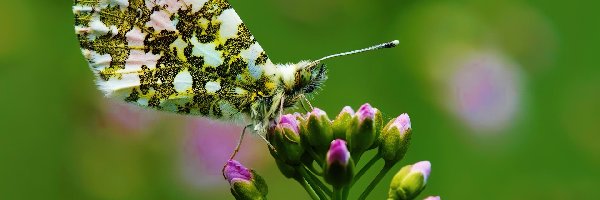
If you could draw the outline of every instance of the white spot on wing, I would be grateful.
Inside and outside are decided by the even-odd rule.
[[[99,89],[109,96],[113,94],[115,92],[125,89],[127,89],[141,85],[140,84],[140,80],[138,76],[138,74],[128,73],[130,74],[122,74],[121,79],[113,77],[111,78],[107,81],[100,80],[97,82]]]
[[[210,43],[204,44],[199,42],[196,36],[193,36],[190,40],[193,46],[192,53],[193,56],[203,57],[206,65],[212,66],[213,67],[217,67],[223,64],[222,52],[215,50],[216,46],[214,43]]]
[[[153,54],[150,50],[147,54],[142,50],[131,50],[130,54],[126,61],[125,68],[126,69],[120,70],[119,69],[119,73],[124,73],[137,72],[142,70],[141,66],[145,65],[150,69],[155,69],[158,60],[162,56]]]
[[[148,99],[144,98],[139,98],[137,101],[138,104],[142,106],[148,106]]]
[[[206,89],[208,93],[214,93],[221,89],[220,83],[218,82],[207,82],[205,85],[205,89]]]
[[[89,27],[79,26],[75,26],[75,30],[76,34],[80,35],[85,34],[91,32],[91,29]]]
[[[174,79],[173,84],[174,84],[174,88],[177,92],[182,93],[188,90],[189,89],[191,90],[192,88],[193,80],[191,75],[187,69],[183,71],[179,73],[178,73]]]
[[[238,117],[239,111],[230,103],[226,101],[222,100],[220,101],[219,102],[219,107],[223,116],[230,119],[234,119]]]
[[[257,59],[260,55],[263,50],[260,45],[256,42],[255,43],[251,45],[248,49],[243,50],[240,52],[240,56],[244,59],[248,61],[248,67],[250,74],[253,78],[259,78],[262,73],[262,69],[261,68],[256,66],[256,61]]]
[[[133,47],[140,47],[144,46],[144,41],[147,34],[148,33],[143,33],[137,26],[125,34],[128,44],[128,46]]]
[[[158,10],[160,11],[155,11],[151,14],[150,19],[151,20],[146,23],[146,27],[147,26],[153,27],[157,32],[164,30],[171,31],[176,31],[176,22],[170,20],[170,17],[168,13],[163,10]]]
[[[186,58],[184,53],[184,49],[188,46],[188,43],[187,43],[183,40],[181,36],[173,42],[170,46],[171,49],[175,48],[177,50],[179,58],[185,60]]]
[[[89,24],[90,28],[92,32],[92,35],[94,35],[94,40],[95,38],[95,37],[100,36],[107,34],[110,30],[104,23],[100,21],[100,18],[96,13]]]
[[[226,39],[232,38],[236,36],[238,33],[238,26],[243,23],[242,22],[242,21],[234,10],[230,8],[231,9],[224,10],[221,15],[219,15],[217,19],[221,21],[220,32],[220,37]]]
[[[237,87],[235,89],[235,93],[241,95],[243,95],[247,93],[248,92],[244,89]]]
[[[90,6],[79,5],[75,5],[74,7],[73,5],[73,10],[74,14],[77,14],[83,12],[92,12],[93,10],[94,9]]]
[[[94,72],[98,72],[103,70],[109,66],[112,60],[112,58],[110,54],[105,54],[101,55],[96,52],[91,50],[83,49],[83,53],[85,57],[89,60],[90,66]]]

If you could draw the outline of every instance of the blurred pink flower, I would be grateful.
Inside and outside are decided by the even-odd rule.
[[[243,127],[235,124],[215,121],[204,118],[189,119],[187,123],[186,134],[183,139],[183,154],[181,160],[181,175],[185,182],[195,190],[209,190],[216,187],[220,187],[223,182],[223,176],[221,170],[233,152],[237,143]],[[266,143],[251,136],[253,133],[247,130],[245,138],[240,150],[235,159],[243,161],[248,166],[252,166],[252,168],[257,168],[263,159],[255,155],[267,155]],[[258,152],[263,149],[264,152]]]
[[[470,55],[460,62],[453,74],[449,78],[450,100],[448,105],[450,109],[462,119],[466,125],[480,132],[491,132],[500,131],[511,126],[518,111],[521,99],[522,82],[520,74],[516,65],[500,55],[496,53],[479,53]]]
[[[131,133],[131,134],[143,132],[149,130],[153,123],[158,117],[159,113],[149,110],[145,110],[136,106],[124,103],[112,101],[107,101],[105,108],[106,112],[105,119],[109,122],[107,126],[115,126],[122,129],[127,133]]]

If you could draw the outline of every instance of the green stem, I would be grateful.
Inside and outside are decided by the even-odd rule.
[[[313,180],[311,179],[309,174],[308,173],[304,168],[304,167],[301,166],[296,168],[297,170],[303,178],[303,180],[305,180],[313,190],[315,192],[319,199],[324,200],[328,199],[327,197],[320,188],[317,183],[315,183],[316,181],[321,182],[318,180]]]
[[[319,176],[323,176],[323,171],[321,170],[316,169],[313,164],[315,164],[311,162],[309,165],[305,165],[308,171],[313,173],[314,174]]]
[[[333,192],[321,181],[315,175],[311,173],[306,173],[308,177],[309,178],[324,192],[330,197],[333,195]]]
[[[348,199],[349,194],[351,186],[352,185],[348,185],[348,186],[343,187],[342,192],[342,199]]]
[[[306,148],[306,150],[314,159],[318,164],[319,166],[323,166],[324,162],[323,164],[323,158],[322,158],[316,154],[312,148]]]
[[[379,155],[380,154],[377,154],[367,162],[355,176],[351,185],[351,186],[355,184],[366,172],[369,169],[381,158]]]
[[[300,177],[301,178],[296,178],[296,179],[302,186],[313,200],[321,200],[321,199],[316,193],[310,185],[306,180]]]
[[[342,190],[339,189],[341,188],[338,188],[334,187],[333,190],[333,200],[343,200],[342,197]]]
[[[367,198],[367,197],[370,193],[375,187],[383,178],[387,173],[392,168],[393,164],[390,164],[386,163],[383,168],[377,175],[374,179],[363,192],[359,198],[357,199],[362,200],[363,200]]]

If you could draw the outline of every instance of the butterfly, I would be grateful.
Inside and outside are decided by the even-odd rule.
[[[146,108],[189,115],[198,115],[216,119],[246,122],[252,124],[256,132],[265,133],[270,121],[285,109],[293,106],[305,96],[317,90],[327,78],[327,68],[321,61],[335,57],[377,49],[394,47],[398,44],[397,40],[364,49],[328,56],[314,61],[302,61],[291,64],[274,64],[231,6],[226,0],[75,0],[73,10],[75,17],[75,29],[83,54],[95,76],[98,88],[108,97]]]

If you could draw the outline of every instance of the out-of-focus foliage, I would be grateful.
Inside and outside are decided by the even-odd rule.
[[[600,195],[600,171],[600,68],[597,54],[600,44],[597,8],[599,4],[592,1],[565,2],[556,0],[490,1],[461,0],[412,1],[308,0],[300,1],[278,0],[229,0],[274,62],[288,62],[318,58],[325,55],[397,39],[402,43],[396,48],[341,58],[328,61],[330,79],[311,103],[325,110],[334,110],[346,105],[355,106],[367,101],[386,111],[383,115],[386,119],[407,111],[414,120],[413,144],[401,166],[426,158],[436,165],[424,196],[437,195],[452,199],[592,199]],[[243,125],[234,126],[206,120],[137,110],[107,102],[94,87],[92,75],[79,51],[72,24],[71,1],[25,1],[3,1],[0,19],[0,199],[216,199],[231,198],[228,184],[220,176],[220,167],[225,163]],[[306,199],[301,188],[280,175],[263,142],[257,137],[248,137],[238,159],[261,174],[269,183],[269,198]],[[388,187],[382,184],[369,196],[374,199],[385,199]],[[390,183],[391,176],[381,181]]]

